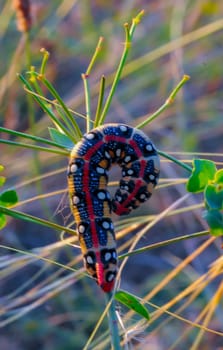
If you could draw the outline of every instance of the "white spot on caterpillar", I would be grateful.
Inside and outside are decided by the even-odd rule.
[[[127,127],[125,125],[121,125],[120,128],[120,129],[122,132],[126,132],[127,131]]]
[[[129,175],[133,175],[133,173],[134,173],[132,169],[128,169],[127,174]]]
[[[117,258],[117,254],[115,250],[114,252],[113,250],[112,257],[116,259]]]
[[[121,149],[117,149],[116,152],[116,156],[119,157],[120,157],[121,153]]]
[[[110,273],[107,277],[107,281],[109,282],[113,281],[115,277],[114,273]]]
[[[97,167],[96,170],[98,174],[104,174],[105,173],[105,169],[101,168],[102,167]]]
[[[76,164],[72,164],[70,167],[70,171],[71,173],[75,173],[78,169],[78,168]]]
[[[91,256],[87,255],[89,256],[86,256],[86,259],[87,263],[92,265],[94,262]]]
[[[129,155],[125,157],[124,160],[127,164],[130,160],[131,162],[131,155],[130,157]]]
[[[109,159],[111,158],[110,154],[106,151],[105,152],[105,156],[108,160]]]
[[[153,149],[152,145],[151,144],[147,144],[145,148],[146,148],[147,151],[152,151]]]
[[[76,205],[80,202],[80,198],[77,196],[73,196],[72,201],[74,205]]]
[[[152,174],[150,174],[149,177],[150,180],[154,180],[155,178],[156,177]]]
[[[123,201],[122,200],[122,197],[117,195],[116,194],[116,198],[115,199],[119,202]]]
[[[106,196],[104,192],[98,192],[97,197],[99,198],[97,199],[103,200],[107,197]]]
[[[90,140],[94,139],[95,137],[96,136],[92,133],[88,133],[86,136],[87,139]]]
[[[85,232],[85,226],[83,225],[79,225],[78,230],[79,233],[82,234]]]
[[[105,256],[104,257],[105,261],[108,262],[111,258],[112,256],[110,252],[106,252]]]
[[[146,199],[146,196],[143,192],[140,196],[141,201],[142,200]]]
[[[106,228],[106,230],[110,228],[110,226],[109,222],[105,221],[103,221],[102,225],[105,230]]]

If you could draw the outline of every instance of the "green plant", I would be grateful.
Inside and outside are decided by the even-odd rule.
[[[80,129],[73,116],[73,111],[69,110],[63,100],[46,77],[46,64],[48,57],[47,51],[43,51],[43,58],[42,65],[39,73],[33,68],[28,72],[29,80],[20,75],[18,76],[25,86],[25,88],[34,99],[49,116],[54,124],[56,128],[50,128],[49,130],[52,141],[46,138],[42,138],[32,135],[18,132],[1,127],[1,131],[20,138],[28,139],[35,142],[28,144],[17,141],[1,140],[2,143],[29,148],[36,150],[68,157],[71,148],[82,136]],[[101,78],[97,108],[94,119],[92,116],[90,92],[90,86],[88,78],[97,57],[97,53],[103,41],[100,39],[92,61],[86,71],[82,76],[85,88],[86,112],[86,130],[89,131],[93,125],[96,126],[103,124],[107,115],[109,107],[121,74],[131,42],[135,27],[143,14],[140,13],[133,22],[132,26],[125,25],[126,37],[125,46],[121,60],[107,99],[104,103],[105,87],[105,77]],[[146,223],[146,227],[138,233],[136,240],[129,240],[129,251],[120,257],[125,262],[127,257],[135,254],[179,241],[208,234],[209,231],[199,232],[194,235],[188,235],[172,240],[163,241],[153,246],[146,246],[141,249],[134,249],[137,243],[146,231],[167,214],[174,215],[174,210],[181,200],[154,218],[150,218],[148,223],[148,217],[136,218],[135,226],[139,228]],[[222,189],[221,170],[213,172],[209,168],[211,175],[207,178],[212,182],[207,184],[206,179],[204,185],[200,186],[199,191],[205,191],[205,202],[208,212],[212,215],[214,210],[221,214],[222,208]],[[0,209],[2,215],[10,215],[16,218],[20,218],[42,225],[74,234],[74,230],[55,224],[54,222],[45,220],[1,206]],[[118,291],[115,297],[126,305],[132,310],[137,312],[146,319],[143,327],[147,326],[148,313],[142,305],[146,300],[146,296],[141,304],[136,297],[123,291]],[[141,128],[156,118],[162,112],[171,105],[177,93],[184,83],[189,79],[186,75],[176,87],[167,99],[164,105],[150,117],[138,124],[138,128]],[[103,315],[104,316],[109,309],[111,312],[110,316],[114,347],[118,349],[120,345],[114,306],[113,296],[109,296],[108,304]],[[158,151],[162,156],[178,165],[191,174],[192,168],[185,163],[164,152]],[[200,175],[194,176],[195,170],[190,179],[188,185],[188,190],[196,192],[198,189],[195,185]],[[217,229],[218,235],[222,234],[222,229],[221,222],[214,220],[214,226],[210,224],[210,220],[207,218],[212,231],[215,235]],[[95,328],[85,347],[87,349],[90,345],[103,317],[102,317]],[[45,98],[42,87],[47,88],[52,96],[51,100]],[[123,228],[127,231],[128,223],[123,220],[121,224]],[[162,308],[156,313],[155,317],[159,317]],[[64,269],[69,269],[69,266],[61,265]],[[47,262],[47,258],[41,257],[43,259]],[[102,338],[102,343],[107,341]],[[216,195],[216,187],[219,194]],[[123,262],[121,269],[125,266]],[[216,200],[218,204],[216,208]]]
[[[18,198],[16,192],[13,190],[7,190],[1,193],[0,194],[0,204],[3,208],[7,208],[12,206],[16,204],[18,202]],[[5,215],[1,212],[0,213],[0,229],[3,229],[6,225],[7,222],[6,219]],[[3,186],[5,183],[6,179],[4,176],[0,176],[0,186]],[[4,168],[1,164],[0,167],[0,172],[4,170]]]

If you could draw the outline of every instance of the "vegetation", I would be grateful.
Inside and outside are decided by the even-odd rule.
[[[0,328],[1,349],[110,349],[112,345],[114,349],[185,349],[216,348],[222,343],[222,274],[223,266],[221,240],[223,221],[222,125],[220,106],[221,70],[220,31],[223,25],[220,15],[223,5],[217,2],[182,3],[142,1],[136,7],[127,1],[120,4],[107,4],[85,1],[77,3],[66,1],[43,2],[15,1],[13,10],[7,1],[2,4],[0,33],[4,48],[4,59],[1,65],[0,97],[1,101],[1,165],[0,224],[1,309]],[[104,299],[103,294],[82,267],[82,259],[67,200],[66,167],[70,149],[91,128],[111,121],[122,122],[143,129],[157,145],[162,158],[160,183],[151,199],[131,216],[114,219],[119,249],[120,273],[115,292]],[[111,174],[110,191],[117,183],[116,171]],[[110,332],[106,319],[108,313]],[[120,29],[124,22],[124,34]],[[17,15],[17,33],[15,15]]]

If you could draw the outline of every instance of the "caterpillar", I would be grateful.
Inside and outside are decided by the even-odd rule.
[[[131,210],[136,208],[150,197],[153,189],[157,183],[159,175],[159,157],[153,144],[149,138],[141,131],[124,124],[105,124],[105,125],[94,129],[84,135],[82,139],[76,144],[71,152],[67,175],[71,210],[74,216],[85,267],[89,274],[93,277],[104,292],[109,292],[113,289],[118,269],[117,264],[116,240],[115,236],[114,227],[111,218],[111,211],[119,215],[129,214]],[[114,163],[120,165],[122,172],[122,178],[113,199],[107,189],[108,177],[108,171]]]

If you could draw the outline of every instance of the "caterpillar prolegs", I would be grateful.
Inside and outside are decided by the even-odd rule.
[[[159,157],[155,148],[151,141],[143,132],[129,126],[122,124],[109,124],[96,128],[84,135],[83,139],[75,145],[71,153],[68,170],[68,184],[71,207],[75,220],[79,237],[80,244],[85,266],[87,270],[96,280],[99,285],[106,293],[113,289],[116,275],[118,271],[115,233],[111,217],[112,211],[119,215],[128,214],[131,210],[136,208],[150,197],[153,189],[157,184],[159,173]],[[122,172],[122,178],[113,199],[111,199],[109,191],[107,190],[108,176],[108,171],[114,163],[120,165]]]

